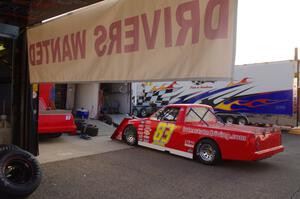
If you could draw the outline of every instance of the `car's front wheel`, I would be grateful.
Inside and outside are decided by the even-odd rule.
[[[134,108],[132,111],[132,115],[136,117],[140,116],[139,115],[139,113],[138,109]]]
[[[140,114],[142,118],[148,117],[147,116],[148,114],[146,109],[144,108],[140,110]]]
[[[137,145],[137,132],[134,126],[130,125],[126,127],[124,131],[124,138],[127,144],[132,146]]]
[[[204,164],[208,165],[212,165],[216,163],[220,160],[221,160],[221,154],[218,145],[212,140],[208,139],[204,139],[197,144],[195,154],[195,159]]]

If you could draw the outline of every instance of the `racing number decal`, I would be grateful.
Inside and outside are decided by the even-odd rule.
[[[162,123],[159,123],[154,134],[153,139],[153,143],[159,145],[163,146],[165,145],[169,142],[173,132],[175,128],[175,124],[170,123],[166,123],[160,122]]]

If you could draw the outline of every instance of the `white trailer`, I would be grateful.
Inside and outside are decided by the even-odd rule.
[[[296,61],[281,61],[279,62],[261,63],[235,66],[234,72],[233,81],[180,81],[158,82],[141,82],[132,84],[133,114],[144,117],[148,115],[159,107],[172,103],[198,103],[207,104],[213,107],[220,117],[227,122],[242,123],[262,123],[293,126],[296,125],[295,117],[296,109],[295,103],[296,99],[295,77],[294,79]]]

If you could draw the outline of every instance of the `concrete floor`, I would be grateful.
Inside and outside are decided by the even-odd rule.
[[[93,139],[87,140],[82,139],[78,136],[72,136],[65,134],[58,138],[54,138],[42,139],[39,144],[40,154],[38,157],[40,163],[46,163],[53,162],[75,158],[97,154],[119,150],[124,149],[131,148],[127,145],[121,145],[115,141],[111,141],[110,137],[113,132],[115,128],[99,121],[94,120],[87,122],[98,126],[99,131],[98,132],[98,136],[91,138]]]
[[[191,160],[141,147],[137,147],[64,161],[46,164],[42,164],[44,175],[41,186],[27,199],[97,199],[101,198],[110,199],[133,199],[137,198],[158,199],[186,199],[258,199],[300,199],[300,136],[283,134],[283,143],[286,150],[282,153],[276,155],[271,158],[255,162],[225,161],[215,166],[207,166]],[[126,146],[126,144],[119,142],[119,146]]]

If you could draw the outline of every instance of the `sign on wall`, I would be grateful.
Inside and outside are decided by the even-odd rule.
[[[177,79],[178,80],[191,79],[218,80],[231,78],[234,61],[237,6],[237,0],[156,0],[152,1],[142,0],[105,0],[105,1],[86,7],[71,14],[38,26],[28,29],[28,52],[31,82],[67,82],[118,81],[153,81]]]

